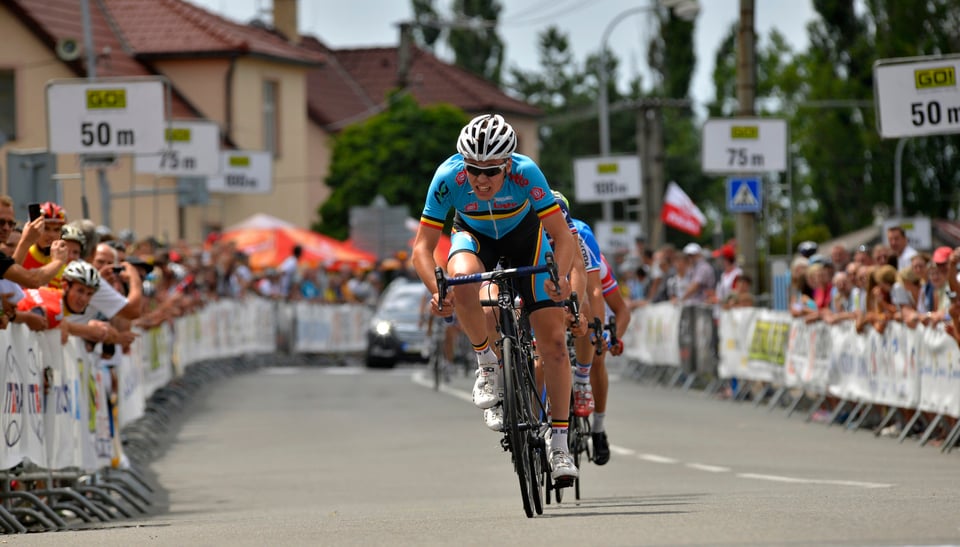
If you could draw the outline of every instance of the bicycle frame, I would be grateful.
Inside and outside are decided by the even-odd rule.
[[[544,469],[548,468],[544,435],[549,427],[543,402],[540,397],[533,364],[532,336],[524,312],[515,306],[516,294],[512,279],[548,272],[555,284],[559,277],[553,255],[548,253],[546,264],[505,269],[499,268],[487,272],[447,278],[440,268],[436,269],[439,302],[437,307],[441,309],[449,286],[490,281],[498,287],[497,299],[491,302],[497,309],[497,323],[500,337],[496,344],[500,350],[504,383],[503,411],[504,421],[504,436],[500,444],[510,452],[519,481],[525,515],[542,514],[542,494]]]

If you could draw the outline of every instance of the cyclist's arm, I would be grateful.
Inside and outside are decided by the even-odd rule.
[[[626,331],[631,319],[631,315],[629,306],[622,296],[619,290],[611,290],[604,295],[604,299],[606,304],[614,313],[616,324],[616,334],[618,340],[622,340],[622,336]]]
[[[421,280],[430,291],[432,293],[436,293],[437,289],[435,275],[434,271],[437,265],[434,259],[433,253],[440,240],[441,230],[431,227],[426,226],[421,223],[416,234],[412,249],[412,257],[414,266]]]
[[[558,208],[557,213],[548,215],[542,218],[541,223],[553,240],[554,244],[554,258],[556,262],[561,281],[569,276],[574,266],[574,260],[575,254],[579,254],[573,236],[572,236],[562,214],[560,214]],[[561,298],[567,298],[570,294],[561,294]]]

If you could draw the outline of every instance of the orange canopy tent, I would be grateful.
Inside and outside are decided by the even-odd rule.
[[[234,242],[238,250],[248,254],[250,267],[255,270],[260,270],[278,267],[283,260],[292,254],[293,247],[298,244],[302,247],[301,263],[312,267],[319,266],[329,269],[337,269],[346,266],[356,269],[372,267],[376,262],[376,256],[324,235],[298,227],[286,221],[264,214],[257,214],[240,223],[227,228],[222,235],[222,240],[226,242]]]

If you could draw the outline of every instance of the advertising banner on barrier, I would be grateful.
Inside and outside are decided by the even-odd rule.
[[[792,317],[787,313],[760,309],[751,323],[747,325],[747,362],[748,372],[746,378],[757,381],[774,382],[782,382],[783,372],[790,327]]]
[[[822,322],[808,323],[799,319],[792,319],[784,370],[784,385],[789,388],[800,387],[820,394],[825,393],[830,379],[832,341],[830,325]]]
[[[37,346],[45,367],[49,367],[51,387],[47,397],[45,415],[47,423],[48,455],[47,465],[51,469],[62,469],[70,467],[81,467],[83,460],[83,451],[84,441],[81,402],[81,378],[76,356],[71,345],[61,346],[59,330],[50,332],[37,334],[33,341]]]
[[[37,354],[20,333],[26,330],[24,326],[21,330],[5,329],[0,332],[0,345],[4,350],[4,360],[2,366],[4,385],[4,393],[1,422],[4,442],[1,464],[7,469],[25,459],[42,465],[47,458],[45,442],[46,433],[42,411],[42,371]]]
[[[650,364],[679,367],[680,363],[679,340],[679,327],[681,311],[681,307],[668,302],[664,302],[636,309],[631,316],[631,322],[628,328],[627,345],[625,352],[628,356]]]
[[[719,326],[719,340],[718,344],[720,356],[718,368],[718,374],[721,378],[726,379],[737,377],[743,377],[747,372],[747,360],[748,340],[745,335],[748,325],[752,324],[758,310],[754,308],[736,308],[722,311]]]
[[[923,411],[939,413],[954,417],[960,417],[960,350],[955,339],[940,329],[924,329],[922,342],[919,346],[918,359],[920,365],[920,400],[917,408]]]

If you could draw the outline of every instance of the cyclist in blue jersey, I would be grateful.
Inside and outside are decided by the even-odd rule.
[[[444,222],[451,208],[456,210],[447,267],[449,276],[469,275],[494,269],[500,257],[507,257],[511,267],[543,264],[547,252],[553,252],[560,276],[557,288],[545,273],[517,281],[517,288],[537,338],[537,346],[543,365],[548,396],[552,407],[550,458],[553,480],[574,480],[579,474],[567,449],[567,426],[569,421],[570,365],[565,342],[565,313],[555,303],[569,297],[570,288],[568,279],[577,248],[542,171],[531,158],[516,153],[517,138],[514,129],[499,114],[477,116],[462,129],[457,144],[458,152],[439,165],[430,185],[413,247],[413,261],[418,274],[432,294],[431,311],[442,316],[456,314],[477,355],[478,369],[472,397],[476,406],[492,413],[502,399],[502,380],[498,360],[490,341],[496,338],[492,311],[485,312],[480,303],[481,293],[487,291],[478,284],[455,286],[439,309],[433,252],[439,241]],[[547,233],[553,238],[553,247],[547,240]]]
[[[555,200],[560,204],[571,230],[576,232],[587,274],[587,295],[584,299],[588,321],[596,316],[606,325],[609,314],[613,314],[616,320],[617,344],[608,348],[613,355],[620,355],[623,350],[622,336],[630,321],[630,311],[618,289],[618,284],[589,225],[570,214],[568,201],[562,193],[554,191]],[[577,360],[573,383],[574,403],[573,412],[578,416],[588,416],[593,413],[592,437],[595,463],[602,466],[609,461],[610,453],[604,422],[608,390],[608,377],[605,365],[606,347],[598,356],[588,335],[576,339]],[[597,343],[607,344],[602,340]]]

